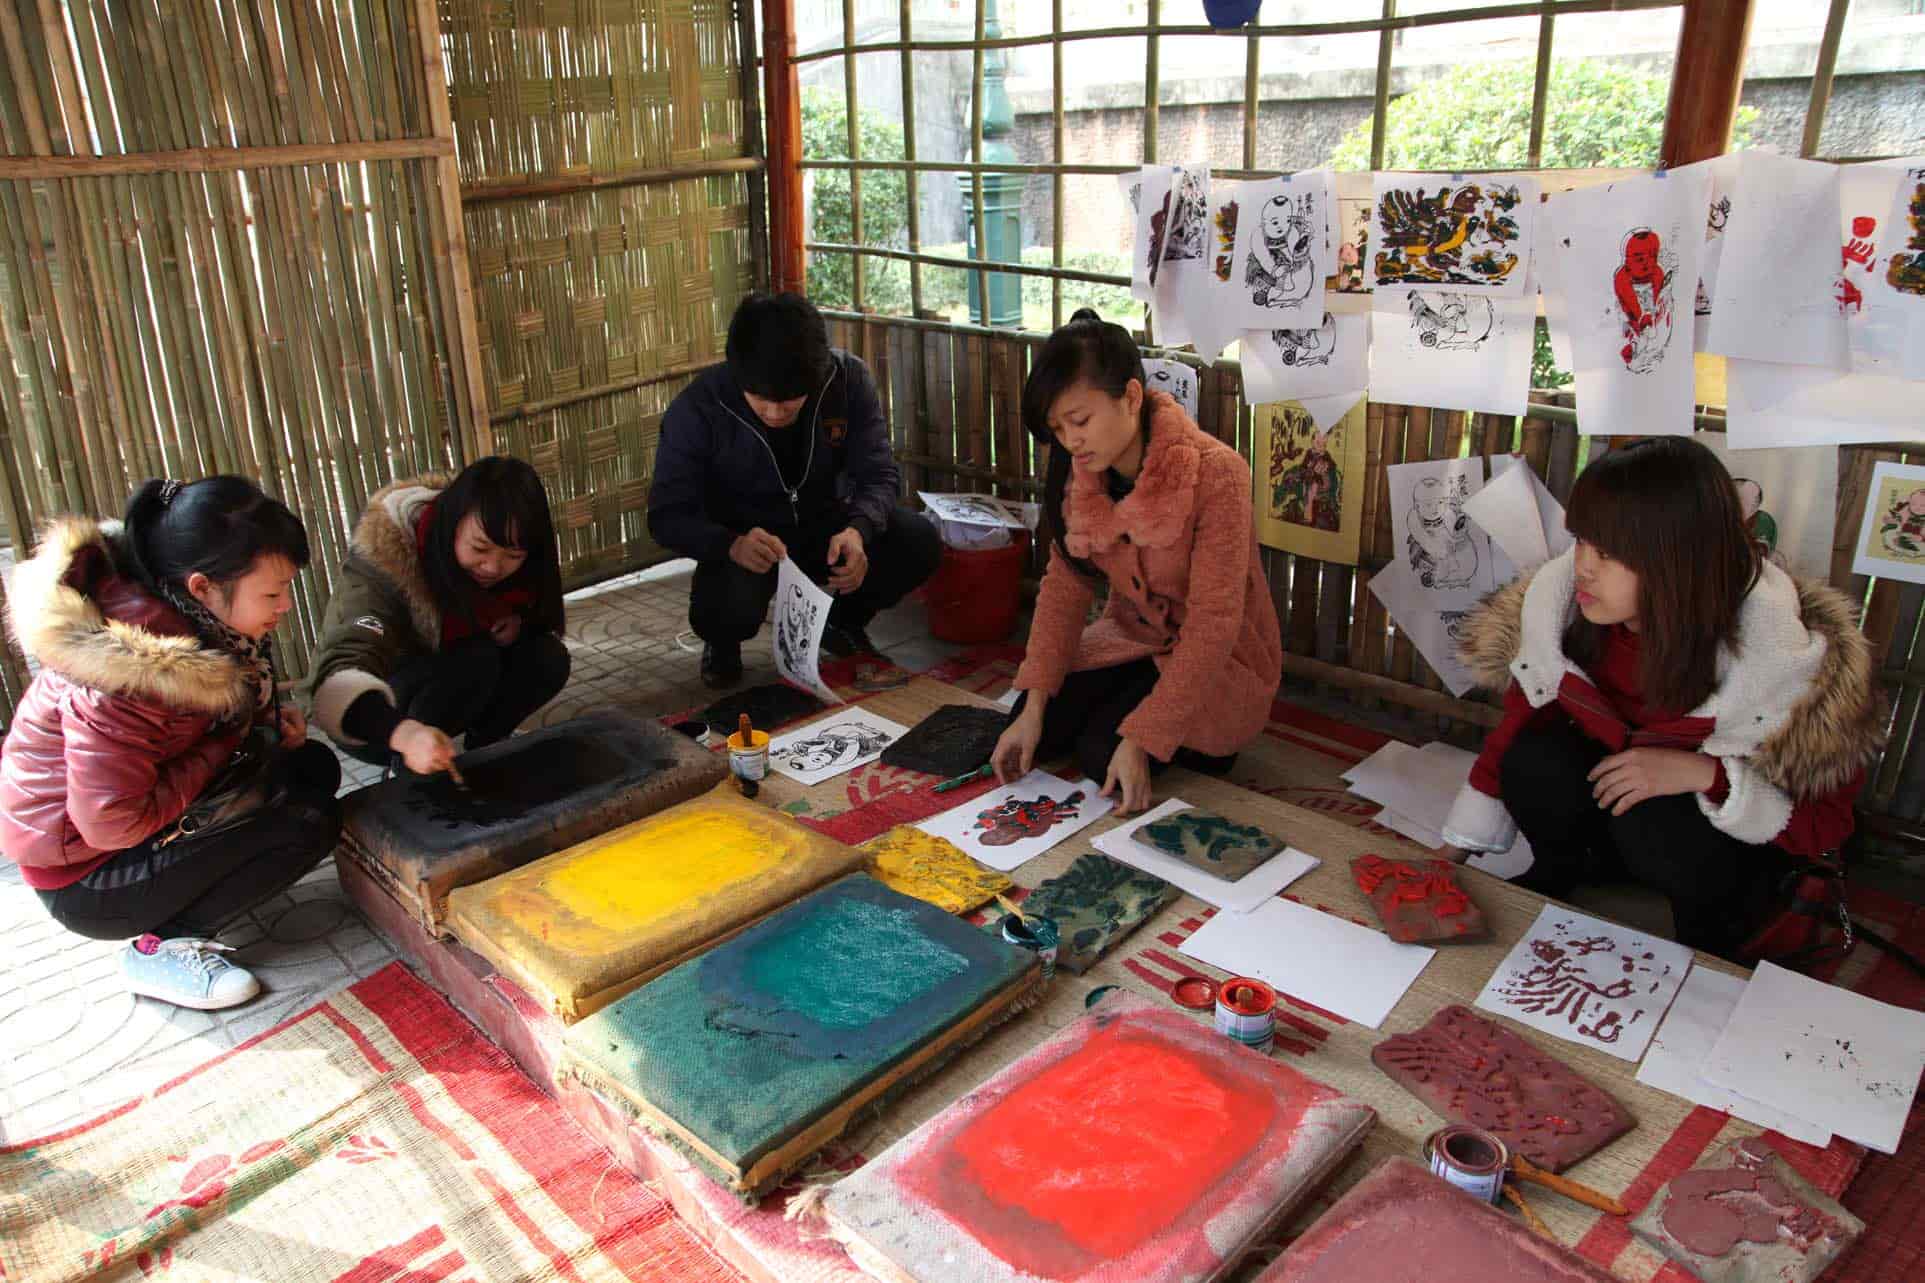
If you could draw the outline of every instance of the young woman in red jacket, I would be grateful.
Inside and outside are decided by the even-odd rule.
[[[1788,871],[1839,846],[1853,829],[1853,803],[1882,737],[1869,650],[1846,597],[1823,584],[1796,580],[1756,552],[1733,480],[1712,452],[1687,437],[1640,441],[1588,465],[1574,487],[1566,520],[1576,547],[1493,596],[1466,622],[1464,655],[1488,686],[1506,688],[1505,711],[1446,820],[1445,837],[1457,852],[1508,850],[1521,830],[1536,860],[1517,882],[1551,897],[1567,897],[1578,882],[1627,876],[1668,896],[1680,942],[1729,956],[1742,944]]]
[[[195,482],[149,481],[131,500],[121,524],[72,517],[53,522],[11,580],[10,611],[14,635],[38,667],[0,747],[0,846],[61,925],[95,939],[132,938],[120,963],[133,992],[204,1010],[235,1005],[259,992],[254,976],[222,959],[214,936],[241,914],[287,889],[330,853],[339,831],[339,764],[326,746],[307,742],[303,715],[278,695],[270,632],[293,606],[289,585],[309,558],[306,534],[294,514],[241,477],[219,476]]]

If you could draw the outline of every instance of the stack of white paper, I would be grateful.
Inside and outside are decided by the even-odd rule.
[[[1232,882],[1220,879],[1190,864],[1134,841],[1133,834],[1145,825],[1192,806],[1179,799],[1170,799],[1134,820],[1093,839],[1091,844],[1108,856],[1160,878],[1221,909],[1243,914],[1254,909],[1321,863],[1317,859],[1289,847]]]
[[[1341,776],[1355,794],[1384,807],[1374,820],[1425,847],[1439,847],[1445,842],[1440,829],[1459,790],[1467,784],[1476,754],[1439,742],[1428,743],[1418,750],[1395,740]],[[1468,864],[1507,881],[1530,868],[1533,857],[1528,843],[1520,834],[1509,852],[1473,854]]]

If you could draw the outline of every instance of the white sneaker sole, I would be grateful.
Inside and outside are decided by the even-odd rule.
[[[260,992],[258,987],[252,992],[240,998],[223,1000],[211,998],[199,999],[189,999],[165,991],[142,987],[129,982],[128,991],[134,995],[147,997],[173,1005],[196,1010],[221,1010],[243,1005],[258,996]]]

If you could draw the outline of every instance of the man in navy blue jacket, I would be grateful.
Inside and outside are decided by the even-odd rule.
[[[710,686],[731,686],[742,674],[741,645],[761,628],[784,556],[836,595],[823,647],[837,656],[872,651],[865,629],[876,613],[898,601],[933,573],[941,557],[940,538],[927,518],[897,507],[901,482],[873,381],[862,360],[829,346],[825,322],[812,304],[796,294],[745,297],[729,324],[725,364],[706,371],[675,397],[664,418],[648,505],[648,529],[657,543],[698,561],[691,592],[690,624],[703,641],[702,676]]]

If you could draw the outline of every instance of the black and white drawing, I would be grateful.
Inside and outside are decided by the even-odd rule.
[[[1465,617],[1500,583],[1488,535],[1464,511],[1467,501],[1484,487],[1483,460],[1474,457],[1393,465],[1386,469],[1394,544],[1401,553],[1369,583],[1397,626],[1456,695],[1475,685],[1475,679],[1456,654]]]
[[[1022,529],[1028,526],[1021,505],[989,495],[973,494],[941,494],[918,491],[919,496],[930,514],[939,520],[956,522],[968,525]]]
[[[872,759],[907,732],[906,727],[862,709],[852,709],[775,737],[770,744],[770,766],[807,787],[845,772]]]
[[[1178,170],[1173,185],[1163,243],[1163,261],[1169,263],[1203,259],[1206,253],[1209,198],[1209,172],[1206,166],[1185,166]]]
[[[1329,171],[1319,170],[1243,184],[1232,277],[1228,283],[1232,292],[1231,317],[1243,330],[1314,329],[1325,313],[1325,283],[1336,271],[1336,257],[1329,221],[1334,208],[1334,180]]]
[[[1252,405],[1287,400],[1302,402],[1317,417],[1320,411],[1339,419],[1371,383],[1368,361],[1370,316],[1360,313],[1334,314],[1323,312],[1318,323],[1301,328],[1282,328],[1245,332],[1242,345],[1245,397]],[[1330,426],[1323,418],[1318,418],[1318,427]],[[1356,394],[1347,402],[1340,398]]]
[[[1522,414],[1528,397],[1536,318],[1535,291],[1513,299],[1466,291],[1381,287],[1374,294],[1370,385],[1373,398],[1383,401],[1498,414]]]
[[[1491,298],[1457,293],[1412,290],[1408,297],[1409,323],[1419,345],[1426,348],[1476,351],[1492,335],[1495,325],[1495,314]]]
[[[1320,326],[1307,329],[1280,329],[1271,332],[1271,338],[1282,364],[1302,369],[1329,364],[1337,352],[1337,329],[1334,316],[1326,311]]]
[[[773,615],[774,621],[772,644],[777,670],[783,678],[831,703],[843,702],[822,680],[819,673],[820,645],[832,600],[828,593],[810,581],[791,559],[786,558],[780,563]]]
[[[1183,362],[1163,359],[1150,359],[1143,362],[1147,380],[1147,390],[1163,392],[1173,397],[1194,420],[1198,409],[1198,378],[1196,370]]]
[[[1405,523],[1407,553],[1412,572],[1424,587],[1439,589],[1470,588],[1479,568],[1477,539],[1463,508],[1468,492],[1465,478],[1460,475],[1450,479],[1434,476],[1423,477],[1413,488],[1411,504]]]

